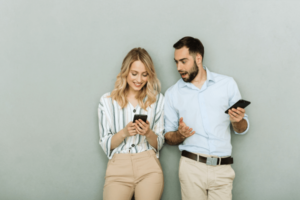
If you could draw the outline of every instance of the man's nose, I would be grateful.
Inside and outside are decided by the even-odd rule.
[[[178,63],[177,66],[177,70],[179,70],[177,71],[182,70],[182,64]]]

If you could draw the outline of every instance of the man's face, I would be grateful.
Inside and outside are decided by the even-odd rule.
[[[194,79],[197,75],[199,71],[199,70],[196,63],[194,59],[189,53],[189,51],[187,47],[183,47],[180,49],[176,49],[174,55],[174,59],[177,66],[177,69],[180,74],[182,78],[185,82],[190,82],[194,80]]]

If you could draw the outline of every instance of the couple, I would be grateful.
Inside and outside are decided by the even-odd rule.
[[[160,92],[160,83],[157,77],[152,60],[147,51],[141,48],[133,48],[123,60],[121,71],[117,77],[114,90],[110,93],[106,93],[101,97],[98,110],[100,137],[100,144],[109,159],[107,167],[103,195],[105,200],[130,200],[133,194],[136,200],[157,200],[161,198],[164,186],[163,173],[158,157],[165,140],[169,145],[178,145],[182,154],[179,165],[179,176],[181,187],[182,200],[204,199],[215,200],[227,200],[232,199],[232,185],[235,173],[231,167],[233,160],[231,156],[230,122],[236,134],[245,134],[249,128],[249,122],[244,109],[240,108],[230,110],[228,115],[223,112],[241,98],[240,92],[233,78],[211,72],[202,65],[204,53],[204,48],[200,40],[192,37],[184,37],[174,44],[175,51],[174,58],[178,70],[182,78],[174,85],[167,90],[164,97]],[[134,114],[144,114],[148,116],[147,121],[137,120],[133,122]]]

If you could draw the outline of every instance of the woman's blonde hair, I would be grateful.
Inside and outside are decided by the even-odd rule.
[[[160,83],[156,75],[154,65],[150,56],[146,50],[142,48],[134,48],[128,53],[124,59],[122,64],[121,71],[117,76],[117,80],[116,80],[114,89],[111,93],[110,97],[114,100],[118,102],[119,105],[123,108],[127,106],[128,102],[126,98],[128,92],[128,88],[127,77],[129,73],[132,63],[136,61],[141,61],[144,65],[148,74],[148,78],[147,82],[140,91],[137,95],[138,102],[142,109],[146,110],[147,106],[148,107],[156,101],[156,95],[160,93]],[[145,102],[143,101],[146,96],[148,97]]]

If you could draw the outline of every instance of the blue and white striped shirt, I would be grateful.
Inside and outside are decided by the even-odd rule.
[[[147,111],[143,109],[138,105],[135,108],[129,103],[122,109],[116,101],[109,98],[110,93],[105,93],[100,99],[98,110],[100,139],[99,142],[105,153],[110,160],[114,154],[125,153],[139,153],[144,151],[153,149],[156,153],[157,158],[159,155],[159,151],[162,147],[164,143],[164,138],[163,134],[164,128],[164,116],[163,112],[164,100],[164,96],[161,94],[157,95],[156,100],[157,101],[147,108]],[[111,145],[111,140],[112,136],[123,129],[129,122],[133,120],[135,114],[144,114],[149,115],[147,119],[150,123],[150,127],[153,132],[158,136],[157,141],[157,150],[149,144],[145,136],[137,135],[128,137],[116,148],[110,151]]]

